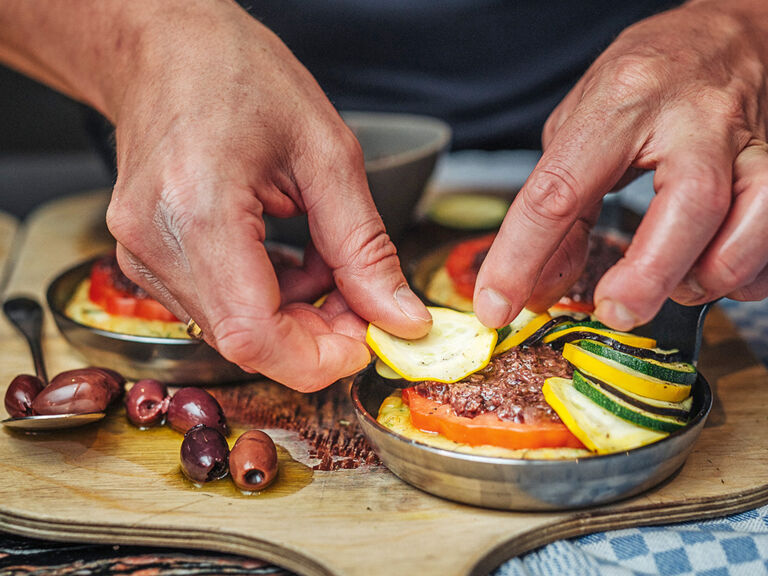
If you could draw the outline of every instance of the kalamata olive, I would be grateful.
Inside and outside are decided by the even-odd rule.
[[[225,416],[221,407],[215,398],[209,393],[203,389],[194,387],[186,387],[178,390],[170,399],[167,414],[167,421],[172,428],[183,433],[196,425],[201,424],[217,429],[226,436],[229,432]]]
[[[126,378],[116,371],[105,367],[99,367],[96,369],[103,371],[111,378],[110,385],[110,389],[113,390],[113,401],[118,399],[124,394]]]
[[[43,390],[44,386],[43,382],[35,376],[22,374],[15,377],[11,382],[6,392],[4,401],[6,410],[10,416],[15,418],[33,415],[32,404],[36,396]]]
[[[51,386],[60,382],[69,382],[73,383],[77,382],[88,381],[102,380],[109,390],[109,398],[107,404],[119,398],[122,394],[124,389],[125,379],[118,373],[110,369],[98,367],[87,367],[62,372],[55,376],[51,381]]]
[[[85,371],[80,374],[70,374],[76,371],[70,371],[55,377],[48,386],[39,393],[32,403],[32,408],[35,414],[40,415],[65,414],[79,414],[104,411],[112,399],[112,391],[103,373],[96,373]]]
[[[228,472],[228,462],[229,448],[225,438],[218,429],[199,424],[186,432],[180,451],[180,461],[182,471],[187,478],[197,483],[204,483],[225,477]]]
[[[242,491],[257,491],[265,488],[274,481],[278,472],[278,460],[276,447],[269,435],[259,430],[250,430],[240,436],[233,447],[229,457],[229,465],[230,473],[234,482]]]
[[[135,425],[141,427],[149,427],[162,424],[169,405],[170,398],[165,384],[153,379],[145,379],[137,381],[125,396],[125,403],[127,418]]]

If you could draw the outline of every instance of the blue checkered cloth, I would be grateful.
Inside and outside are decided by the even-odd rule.
[[[510,560],[494,572],[493,576],[558,576],[562,575],[637,576],[643,575],[682,576],[745,576],[768,575],[768,506],[719,519],[655,527],[645,527],[592,534],[576,539],[556,542],[521,557]],[[757,357],[768,366],[768,301],[745,303],[724,300],[719,303],[734,323]]]

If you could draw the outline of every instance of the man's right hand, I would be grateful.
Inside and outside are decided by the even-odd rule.
[[[102,112],[116,124],[118,178],[106,220],[118,243],[118,258],[125,273],[182,319],[192,318],[200,325],[207,341],[229,359],[247,370],[256,371],[299,390],[312,391],[363,368],[370,358],[362,339],[366,320],[402,337],[420,337],[428,331],[431,319],[426,309],[408,287],[395,252],[368,191],[361,148],[314,80],[278,38],[235,4],[227,2],[154,3],[154,18],[143,27],[130,64],[131,75],[102,99]],[[304,271],[290,273],[279,284],[264,247],[264,214],[286,217],[307,211],[312,241]],[[321,310],[291,300],[328,291],[335,285],[339,290]]]

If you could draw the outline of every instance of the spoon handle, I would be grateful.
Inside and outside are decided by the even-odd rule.
[[[42,333],[43,313],[42,307],[36,300],[26,297],[17,297],[6,300],[3,305],[4,313],[9,320],[27,340],[34,362],[35,372],[38,378],[47,386],[48,381],[43,358],[41,340]]]

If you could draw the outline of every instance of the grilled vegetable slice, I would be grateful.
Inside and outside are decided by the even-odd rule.
[[[679,402],[685,399],[690,395],[691,385],[680,384],[659,379],[639,372],[610,359],[601,357],[574,344],[568,342],[563,349],[563,356],[579,370],[593,375],[599,379],[617,387],[645,397],[672,402]]]
[[[585,321],[587,322],[567,323],[553,329],[544,337],[542,341],[547,344],[554,343],[557,339],[574,332],[593,333],[611,338],[627,345],[642,348],[655,348],[656,342],[654,339],[623,332],[612,330],[601,323],[596,321]]]
[[[583,377],[590,380],[594,384],[629,403],[649,412],[659,415],[672,417],[687,420],[691,411],[693,400],[692,395],[680,402],[671,402],[649,398],[635,394],[629,391],[610,384],[582,370],[576,371]]]
[[[478,273],[487,253],[495,237],[495,233],[464,241],[456,245],[451,251],[445,261],[445,268],[453,283],[453,287],[458,294],[471,300],[473,298],[474,288]]]
[[[576,389],[597,404],[624,420],[643,427],[664,432],[672,432],[686,425],[687,417],[664,416],[645,409],[642,405],[628,402],[626,398],[613,393],[590,379],[575,371],[573,375],[573,384]]]
[[[594,402],[575,388],[571,379],[554,377],[546,380],[543,389],[545,399],[569,429],[587,448],[600,454],[625,451],[661,440],[669,434],[652,430],[625,421]]]
[[[567,323],[572,323],[577,321],[572,316],[568,315],[559,315],[553,317],[522,342],[519,344],[522,346],[529,346],[538,343],[548,333],[555,327]]]
[[[510,201],[504,198],[487,194],[463,194],[458,193],[437,197],[428,211],[429,218],[437,223],[450,228],[469,230],[479,230],[497,228],[503,220],[510,205]]]
[[[670,363],[681,362],[683,358],[678,349],[665,350],[658,348],[645,348],[637,347],[625,344],[608,336],[596,332],[576,331],[573,332],[569,331],[565,335],[552,339],[548,342],[554,349],[562,348],[566,343],[586,340],[590,340],[601,343],[614,349],[636,357]]]
[[[536,313],[524,308],[518,315],[509,325],[509,331],[501,341],[496,346],[492,355],[498,355],[520,344],[527,339],[543,326],[549,322],[551,318],[548,313],[540,314]]]
[[[375,370],[377,374],[383,378],[390,380],[402,380],[401,376],[381,360],[381,358],[377,358],[374,365]]]
[[[370,324],[367,331],[366,341],[381,360],[403,378],[410,381],[430,380],[447,383],[455,382],[487,365],[497,340],[497,331],[486,327],[472,314],[468,314],[445,308],[428,307],[433,319],[432,329],[428,335],[416,340],[408,340],[396,337]]]
[[[645,359],[617,350],[598,342],[587,340],[581,340],[576,345],[601,357],[610,359],[639,372],[663,380],[683,384],[693,384],[697,376],[695,367],[691,364],[683,362],[661,362],[651,359]]]

